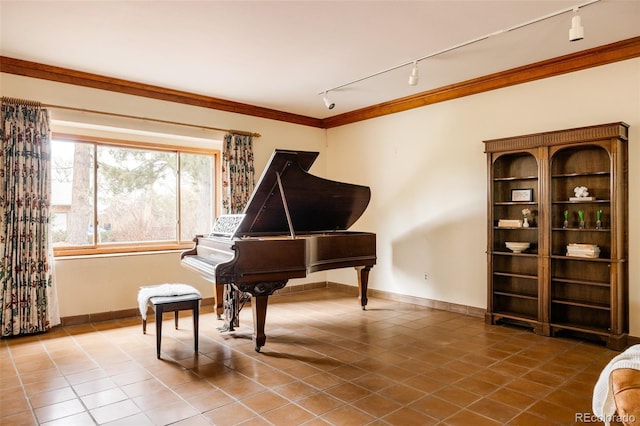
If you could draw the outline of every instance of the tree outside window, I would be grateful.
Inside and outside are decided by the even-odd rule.
[[[155,149],[104,144],[98,142],[67,140],[54,138],[52,142],[52,235],[55,248],[96,248],[114,246],[124,247],[139,244],[177,244],[190,241],[198,234],[206,234],[211,228],[215,214],[214,202],[215,198],[215,153],[190,152],[179,149]]]

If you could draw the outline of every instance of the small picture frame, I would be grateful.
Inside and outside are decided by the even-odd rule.
[[[512,189],[511,192],[511,201],[514,202],[529,202],[533,201],[533,188],[529,188],[525,189]]]

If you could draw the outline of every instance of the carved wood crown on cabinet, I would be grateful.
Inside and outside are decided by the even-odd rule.
[[[548,335],[567,334],[604,341],[611,349],[622,350],[628,345],[628,124],[614,123],[485,141],[488,165],[488,300],[485,321],[490,324],[508,322],[531,327],[537,334]],[[532,198],[521,201],[512,199],[513,189],[531,189]],[[530,246],[519,254],[507,249],[505,242],[527,242]],[[590,197],[575,199],[574,188],[587,186]],[[527,212],[528,227],[521,227],[523,212]]]

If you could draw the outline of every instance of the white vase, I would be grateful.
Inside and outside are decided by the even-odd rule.
[[[526,217],[524,217],[523,221],[523,225],[521,226],[525,227],[529,227],[529,225],[528,218]]]

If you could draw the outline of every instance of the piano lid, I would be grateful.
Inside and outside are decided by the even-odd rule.
[[[275,150],[262,174],[244,211],[245,216],[235,232],[234,237],[240,237],[244,235],[275,234],[289,234],[289,227],[283,202],[277,180],[277,173],[279,173],[293,228],[296,233],[346,230],[363,214],[370,200],[370,191],[369,187],[327,180],[307,173],[319,152],[280,150]]]

